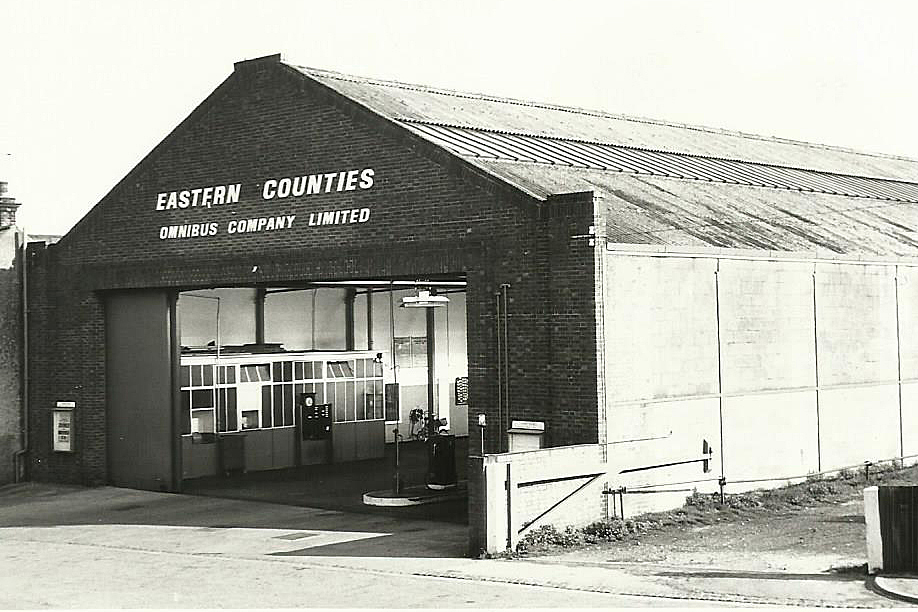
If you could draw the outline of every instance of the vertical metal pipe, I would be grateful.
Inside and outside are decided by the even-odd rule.
[[[501,436],[507,435],[506,432],[509,428],[510,424],[510,380],[509,357],[509,334],[508,330],[509,326],[508,315],[508,294],[509,284],[501,284],[503,319],[502,325],[503,333],[503,358],[504,374],[503,379],[505,396],[504,403],[506,423],[502,424],[501,429]]]
[[[395,327],[394,314],[395,310],[394,305],[394,290],[392,281],[390,281],[389,290],[389,314],[390,342],[391,360],[393,372],[393,382],[397,384],[398,382],[398,367],[395,347],[394,343],[395,337]]]
[[[901,350],[900,327],[898,279],[898,274],[899,268],[897,264],[894,268],[895,303],[896,315],[895,319],[896,323],[897,364],[897,382],[898,392],[899,426],[900,461],[904,461],[904,444],[903,421],[902,381],[902,365]]]
[[[819,400],[820,392],[819,386],[818,343],[818,315],[817,292],[817,264],[814,263],[812,277],[813,299],[814,356],[815,372],[815,385],[816,389],[815,393],[816,415],[817,471],[822,472],[821,459],[821,439],[820,416],[820,404]]]
[[[167,306],[169,318],[169,341],[170,345],[169,358],[171,385],[170,401],[171,405],[170,416],[170,447],[172,459],[172,464],[170,490],[176,494],[182,491],[182,476],[183,472],[181,439],[182,407],[180,385],[181,352],[180,331],[178,316],[178,291],[171,291],[167,296]]]
[[[495,327],[497,366],[497,432],[497,453],[503,452],[503,436],[501,432],[503,420],[502,412],[503,396],[502,371],[501,325],[500,312],[501,314],[501,307],[500,292],[494,294],[496,299],[495,306]]]

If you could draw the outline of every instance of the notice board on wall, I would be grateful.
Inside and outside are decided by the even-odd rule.
[[[57,452],[71,452],[73,449],[73,411],[75,407],[75,402],[58,402],[53,413],[53,450]]]

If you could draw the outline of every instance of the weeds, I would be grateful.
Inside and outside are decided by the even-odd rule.
[[[847,500],[859,495],[865,483],[865,471],[841,470],[834,477],[810,476],[803,482],[776,489],[762,490],[725,495],[722,503],[720,493],[701,493],[696,490],[686,498],[684,507],[668,512],[648,514],[625,520],[617,518],[594,522],[581,528],[567,527],[561,530],[552,525],[544,525],[530,531],[522,538],[512,556],[531,554],[556,548],[569,548],[595,544],[635,541],[649,533],[671,527],[684,527],[688,524],[713,524],[717,522],[749,518],[764,513],[779,513],[792,512],[804,507]],[[912,483],[918,480],[915,467],[903,470],[899,462],[870,465],[870,481],[893,483]]]

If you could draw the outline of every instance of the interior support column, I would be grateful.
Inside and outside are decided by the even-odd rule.
[[[431,436],[435,435],[437,431],[437,426],[434,421],[439,417],[435,412],[435,390],[434,386],[435,380],[435,316],[433,307],[425,307],[426,315],[427,357],[428,385],[427,383],[428,408],[428,435]]]
[[[366,319],[367,327],[367,350],[373,350],[373,297],[372,299],[373,292],[373,288],[368,288],[366,295],[366,303],[367,315]]]
[[[345,315],[346,339],[345,337],[346,350],[353,351],[355,347],[355,315],[354,311],[356,292],[355,288],[347,288],[345,298]]]
[[[266,287],[257,287],[255,301],[255,344],[265,344],[265,311]]]

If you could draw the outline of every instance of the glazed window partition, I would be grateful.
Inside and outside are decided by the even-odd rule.
[[[223,364],[230,359],[221,358],[221,365],[184,363],[181,367],[181,392],[184,418],[182,434],[228,432],[256,429],[291,427],[296,424],[297,407],[306,393],[314,394],[316,404],[331,404],[334,422],[351,422],[384,419],[384,385],[382,364],[371,358],[304,360],[285,354],[283,360],[257,363]],[[246,394],[238,390],[243,385],[250,389]]]

